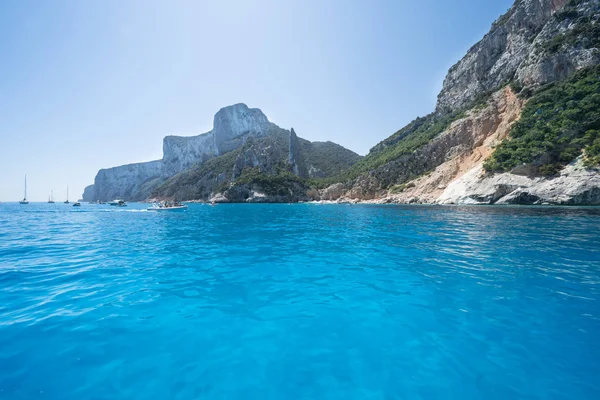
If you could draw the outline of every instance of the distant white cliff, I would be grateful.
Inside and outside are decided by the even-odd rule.
[[[152,189],[166,179],[190,167],[194,164],[200,163],[235,149],[244,144],[249,137],[258,137],[266,134],[273,125],[259,108],[251,108],[241,103],[223,108],[216,113],[214,117],[213,129],[206,133],[193,137],[166,136],[163,141],[163,158],[160,160],[142,163],[131,164],[100,170],[95,177],[94,184],[87,187],[83,194],[83,201],[107,201],[116,198],[122,198],[128,200],[142,200],[146,198]]]
[[[260,136],[266,133],[272,125],[260,109],[254,108],[252,109],[241,103],[220,109],[214,117],[213,130],[197,136],[190,137],[168,136],[163,139],[163,177],[170,177],[198,162],[202,162],[235,149],[242,145],[249,136]]]

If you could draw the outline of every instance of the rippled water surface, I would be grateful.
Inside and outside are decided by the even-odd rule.
[[[285,205],[192,205],[186,213],[145,213],[143,204],[120,208],[83,204],[80,210],[61,204],[0,204],[0,399],[600,399],[600,209]]]

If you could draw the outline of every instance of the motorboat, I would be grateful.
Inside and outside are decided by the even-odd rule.
[[[184,211],[188,209],[187,205],[176,202],[168,203],[170,202],[163,202],[161,203],[153,203],[152,207],[147,208],[148,211]]]
[[[73,203],[73,206],[76,207],[80,207],[81,205],[81,203],[80,202],[77,202]]]
[[[127,205],[124,200],[120,199],[116,199],[108,203],[111,206],[118,206],[120,207],[127,206]]]

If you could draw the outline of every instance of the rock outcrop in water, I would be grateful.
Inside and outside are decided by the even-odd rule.
[[[144,200],[152,196],[172,196],[182,200],[208,199],[221,183],[233,181],[247,169],[258,168],[262,173],[275,174],[277,168],[288,163],[291,172],[301,178],[331,175],[345,170],[358,160],[360,156],[338,145],[331,143],[312,143],[296,137],[295,132],[282,129],[270,122],[261,110],[248,108],[244,103],[219,109],[214,118],[213,129],[209,132],[193,137],[166,136],[163,141],[163,156],[161,160],[127,165],[100,170],[96,176],[94,184],[86,188],[83,195],[83,201],[107,201],[118,198],[134,201]],[[195,176],[197,170],[208,171],[204,176]],[[230,170],[228,175],[221,170],[225,164]],[[210,178],[215,174],[221,176],[214,179]],[[203,168],[210,160],[215,161]]]

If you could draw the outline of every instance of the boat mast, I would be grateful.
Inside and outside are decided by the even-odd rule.
[[[25,173],[25,177],[24,192],[24,202],[27,198],[27,184],[26,175]]]

